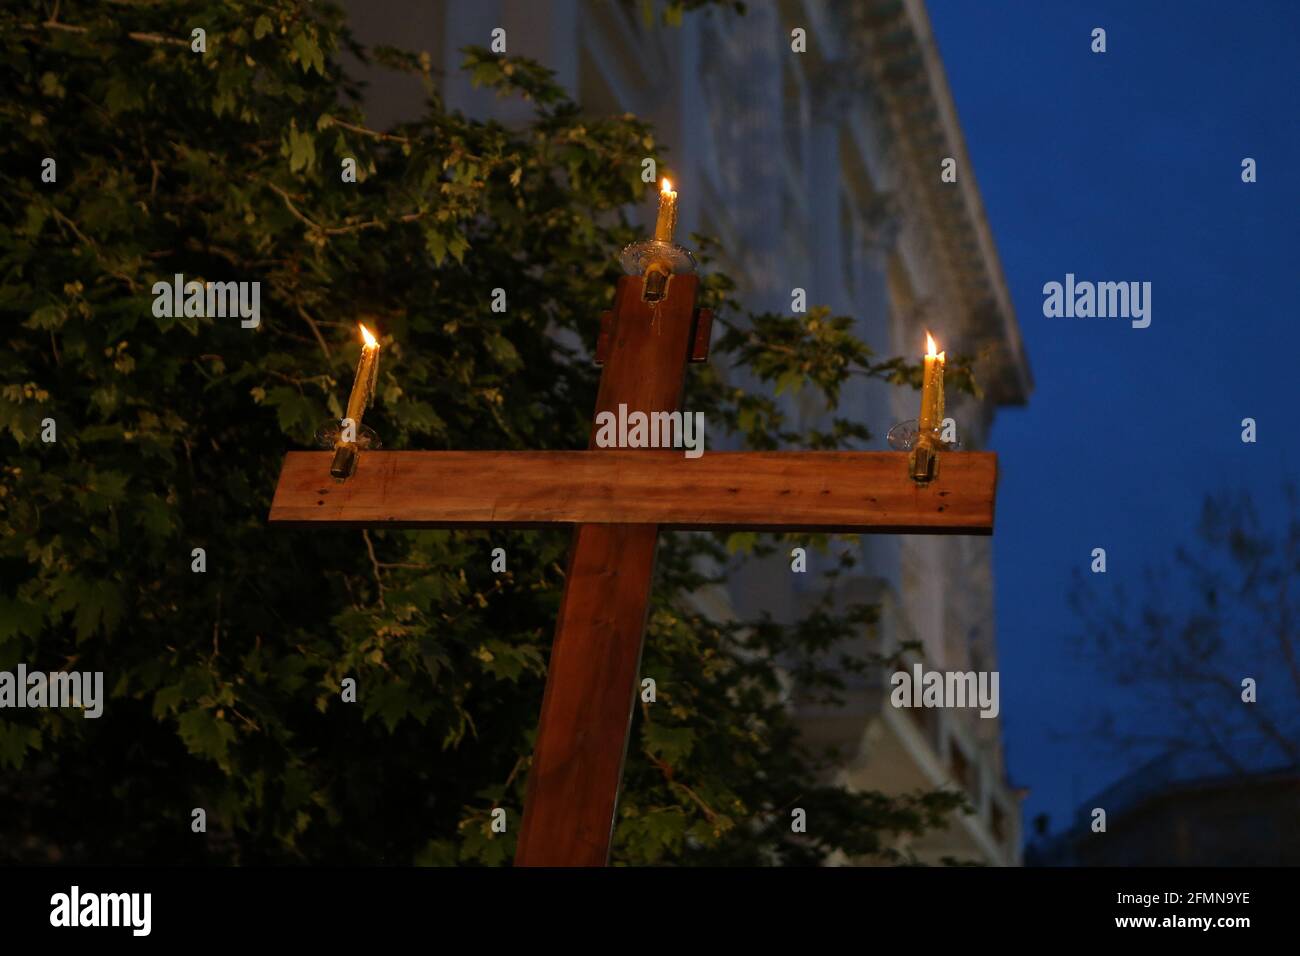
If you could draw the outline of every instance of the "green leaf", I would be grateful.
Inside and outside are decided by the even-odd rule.
[[[229,745],[236,740],[236,732],[228,721],[218,718],[208,710],[199,708],[187,711],[180,716],[178,723],[179,733],[187,749],[193,754],[211,759],[223,767],[228,766],[229,754]]]
[[[775,388],[775,394],[779,396],[788,390],[793,390],[796,394],[800,391],[805,381],[805,377],[803,373],[797,370],[789,370],[783,373],[778,377]]]
[[[139,526],[148,533],[150,537],[161,540],[169,536],[174,530],[172,509],[157,495],[150,494],[144,497],[140,503],[136,516]]]
[[[152,710],[154,717],[160,718],[170,713],[174,713],[186,697],[182,684],[174,684],[159,689],[155,694]]]
[[[436,412],[431,404],[421,401],[405,402],[401,407],[401,419],[403,426],[413,432],[421,434],[437,434],[445,430],[445,423]]]
[[[102,627],[104,632],[111,633],[122,615],[123,606],[120,594],[113,582],[101,578],[89,584],[82,593],[74,614],[74,626],[77,642],[81,643]]]
[[[103,511],[125,500],[127,487],[130,481],[130,475],[116,471],[101,471],[92,473],[87,482],[87,503],[97,511]]]
[[[63,326],[68,316],[67,309],[61,305],[46,305],[32,312],[25,324],[28,328],[52,330],[56,330]]]
[[[25,219],[22,231],[27,237],[34,238],[40,234],[49,216],[49,212],[43,203],[33,202],[26,207]]]
[[[447,254],[447,244],[445,239],[439,231],[432,229],[425,231],[425,240],[426,248],[433,261],[434,265],[441,265]]]
[[[695,736],[690,727],[669,727],[655,722],[646,722],[643,726],[643,738],[646,749],[662,758],[668,765],[675,765],[690,754],[694,745]]]
[[[527,645],[518,645],[499,640],[492,639],[484,642],[484,647],[489,656],[484,665],[484,669],[496,678],[517,682],[525,672],[530,672],[538,676],[545,674],[545,663],[537,648]]]
[[[257,18],[254,27],[254,38],[259,40],[274,30],[273,25],[269,17],[262,15]]]
[[[0,767],[7,767],[16,770],[22,768],[27,750],[41,750],[41,739],[40,730],[28,727],[0,718]]]
[[[292,436],[302,429],[313,426],[320,417],[315,403],[292,387],[286,386],[277,386],[267,393],[264,404],[277,408],[277,420],[282,433]]]
[[[733,532],[727,536],[726,545],[727,553],[734,554],[741,552],[750,553],[758,542],[758,533],[750,532]]]
[[[364,697],[364,716],[368,718],[378,715],[384,723],[390,734],[400,721],[407,716],[410,711],[411,700],[406,685],[388,681],[371,688]]]
[[[448,243],[448,250],[458,263],[463,263],[464,254],[470,248],[469,243],[462,234],[458,232],[453,234]]]
[[[105,105],[111,115],[116,116],[129,111],[141,108],[144,104],[144,100],[128,76],[118,74],[110,79],[105,97]]]
[[[471,83],[475,87],[496,85],[503,77],[499,66],[496,62],[485,60],[474,65],[471,74]]]
[[[323,54],[315,37],[307,31],[303,30],[296,33],[292,41],[292,49],[297,55],[298,64],[305,74],[314,68],[321,75],[325,75]]]
[[[494,333],[489,336],[487,343],[488,348],[493,357],[505,368],[512,369],[520,365],[520,356],[513,344],[502,335]]]
[[[290,161],[290,172],[306,171],[314,168],[316,154],[313,136],[308,132],[298,130],[294,124],[288,131],[287,153]]]
[[[37,637],[40,633],[44,617],[40,605],[18,598],[0,597],[0,644],[17,636]]]

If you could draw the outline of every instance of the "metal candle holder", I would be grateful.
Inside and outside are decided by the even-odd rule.
[[[669,278],[672,274],[689,274],[695,272],[696,262],[691,252],[675,243],[651,239],[627,245],[621,252],[620,262],[627,275],[641,275],[645,277],[643,299],[648,302],[659,302],[665,297]]]
[[[331,463],[330,475],[338,481],[343,481],[355,474],[360,450],[378,450],[383,446],[376,432],[368,426],[358,425],[355,429],[355,441],[343,442],[344,420],[331,419],[322,423],[315,432],[315,439],[317,446],[323,449],[333,449],[335,453]]]
[[[960,441],[945,442],[941,437],[942,427],[933,428],[926,434],[922,434],[918,419],[910,419],[892,426],[887,435],[887,441],[894,450],[910,452],[909,461],[909,476],[919,484],[924,485],[938,478],[939,451],[955,451],[961,448]]]

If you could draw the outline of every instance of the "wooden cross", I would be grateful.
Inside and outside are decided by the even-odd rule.
[[[473,528],[574,525],[574,534],[526,795],[515,865],[597,866],[606,865],[636,692],[658,532],[662,529],[991,534],[996,480],[996,455],[972,452],[945,454],[939,479],[923,486],[910,479],[906,452],[709,452],[690,460],[681,451],[596,449],[594,426],[588,451],[363,452],[355,475],[340,485],[329,478],[331,452],[289,452],[269,512],[271,525],[285,527]],[[707,360],[710,315],[696,308],[697,277],[676,274],[657,310],[643,300],[643,279],[637,275],[620,278],[612,311],[603,317],[596,359],[604,365],[595,410],[616,412],[620,404],[644,412],[680,410],[687,362]]]

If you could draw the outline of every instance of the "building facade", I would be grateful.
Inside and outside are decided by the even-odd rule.
[[[1053,836],[1042,834],[1026,848],[1025,864],[1044,866],[1131,867],[1176,866],[1203,867],[1300,866],[1300,766],[1255,741],[1237,740],[1231,768],[1215,754],[1194,751],[1167,753],[1151,760],[1081,804],[1065,830]],[[1098,810],[1105,811],[1104,828],[1100,826]]]
[[[927,16],[920,0],[790,0],[750,3],[744,16],[723,8],[689,14],[679,28],[645,24],[639,2],[608,0],[491,0],[368,4],[353,0],[354,28],[361,41],[429,51],[449,105],[473,115],[526,120],[527,106],[500,101],[455,69],[466,45],[488,46],[494,29],[505,29],[509,53],[539,59],[594,114],[632,112],[653,122],[680,190],[679,237],[695,231],[721,240],[720,268],[738,282],[737,296],[750,310],[790,313],[793,291],[803,289],[808,303],[859,317],[856,333],[880,355],[920,355],[928,328],[951,354],[978,355],[982,398],[950,396],[948,409],[966,449],[982,448],[998,406],[1025,402],[1031,385],[1016,323]],[[844,708],[811,706],[791,687],[791,698],[811,743],[834,745],[843,755],[835,775],[845,786],[894,793],[953,786],[964,790],[975,812],[904,847],[926,863],[952,858],[1009,866],[1020,862],[1020,799],[1006,780],[999,719],[980,719],[974,710],[897,710],[890,705],[888,673],[854,681]],[[887,653],[907,641],[924,649],[913,656],[928,670],[996,671],[991,545],[987,538],[879,535],[859,538],[859,574],[837,585],[837,599],[880,602],[882,620],[851,649]],[[792,620],[822,596],[815,560],[806,574],[793,574],[788,558],[754,565],[704,602],[709,613],[749,615],[763,608],[779,620]],[[891,424],[916,416],[917,393],[860,380],[844,391],[838,415],[859,417],[881,446]],[[373,75],[369,114],[376,125],[418,114],[421,96],[417,86]],[[811,429],[827,415],[812,394],[787,400],[791,420]],[[955,183],[940,177],[945,159],[951,159]]]

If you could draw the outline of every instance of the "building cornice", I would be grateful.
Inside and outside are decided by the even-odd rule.
[[[930,247],[935,250],[961,309],[962,341],[953,347],[989,357],[983,376],[988,400],[996,404],[1023,404],[1032,390],[1032,379],[1006,282],[967,151],[952,96],[922,0],[869,0],[852,6],[852,35],[864,47],[861,62],[869,64],[874,92],[894,141],[899,180],[909,183],[922,214],[918,219]],[[957,160],[957,183],[943,183],[940,178],[941,163],[946,156]]]

